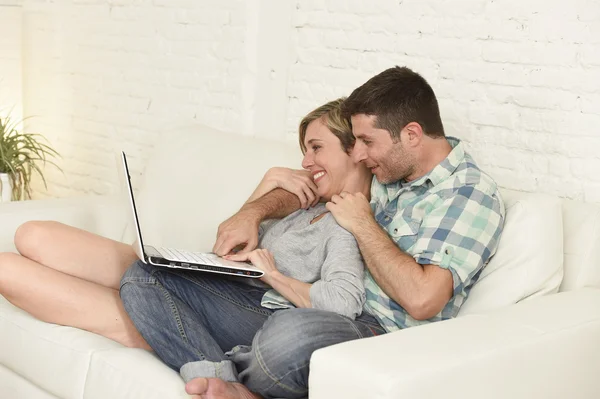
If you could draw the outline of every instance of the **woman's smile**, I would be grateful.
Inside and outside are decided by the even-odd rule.
[[[313,179],[315,183],[316,183],[323,178],[326,174],[326,172],[324,171],[319,171],[313,174]]]

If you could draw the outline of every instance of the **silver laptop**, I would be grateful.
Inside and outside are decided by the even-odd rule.
[[[122,151],[122,159],[123,165],[135,228],[136,234],[136,240],[133,245],[133,247],[137,255],[144,263],[156,266],[222,274],[231,275],[242,277],[257,278],[263,276],[264,272],[250,264],[245,262],[237,262],[226,260],[213,253],[201,252],[194,252],[171,248],[157,247],[143,244],[143,240],[130,177],[129,170],[125,153]]]

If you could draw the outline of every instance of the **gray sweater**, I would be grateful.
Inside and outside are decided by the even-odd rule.
[[[282,274],[304,282],[313,284],[310,290],[310,298],[313,308],[335,312],[353,319],[361,313],[365,301],[364,274],[364,265],[355,238],[338,224],[330,213],[326,213],[321,219],[310,225],[312,218],[327,211],[324,204],[319,204],[308,210],[298,210],[285,218],[277,221],[271,220],[262,223],[259,232],[259,247],[267,249],[273,253],[277,268]],[[263,306],[271,308],[286,308],[295,306],[272,289],[263,298]]]

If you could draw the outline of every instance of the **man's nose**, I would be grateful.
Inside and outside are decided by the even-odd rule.
[[[359,141],[356,141],[355,144],[354,148],[352,152],[353,162],[358,163],[366,159],[367,158],[366,156],[365,145]]]

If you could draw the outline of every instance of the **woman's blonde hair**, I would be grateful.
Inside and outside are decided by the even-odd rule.
[[[317,108],[306,115],[299,124],[299,143],[304,155],[307,149],[304,142],[308,126],[312,122],[320,118],[325,125],[340,141],[343,150],[347,153],[354,147],[355,139],[352,133],[352,129],[350,120],[342,116],[341,107],[346,97],[342,97],[329,102]]]

